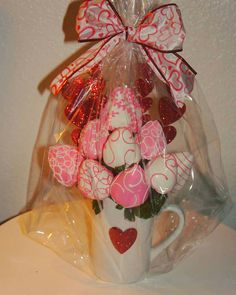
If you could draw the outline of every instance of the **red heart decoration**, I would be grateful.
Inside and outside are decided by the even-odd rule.
[[[114,227],[109,230],[109,232],[110,240],[117,251],[121,254],[123,254],[130,249],[135,242],[137,237],[137,230],[133,228],[128,229],[124,231],[116,227]]]
[[[140,103],[143,113],[144,113],[150,109],[152,107],[153,103],[153,101],[151,97],[143,97],[139,99]]]
[[[136,79],[135,86],[136,86],[137,90],[140,94],[142,97],[146,97],[153,89],[154,88],[154,84],[152,80],[146,79],[138,79],[137,81]]]
[[[169,144],[173,141],[177,134],[177,131],[175,127],[173,126],[164,126],[163,128],[164,136],[165,134],[167,144]]]
[[[141,63],[137,65],[137,71],[138,77],[142,77],[149,80],[153,80],[154,73],[153,72],[149,65],[145,62],[146,63]]]
[[[151,115],[149,114],[144,114],[142,117],[142,121],[144,126],[147,122],[151,121]]]
[[[89,87],[89,93],[90,94],[86,95],[86,91],[77,97],[75,97],[73,101],[69,104],[67,106],[65,110],[65,114],[68,120],[72,120],[72,123],[81,129],[87,124],[88,120],[92,120],[98,117],[101,109],[107,102],[107,97],[102,95],[105,85],[105,81],[101,78],[91,78],[86,84],[87,90]]]
[[[178,120],[183,116],[186,111],[186,107],[185,103],[181,108],[178,108],[173,100],[174,99],[172,99],[168,97],[162,97],[159,102],[159,110],[161,122],[162,122],[164,126],[166,126],[172,124]]]
[[[62,96],[71,103],[79,96],[82,90],[85,86],[86,82],[86,80],[80,76],[78,76],[73,79],[65,84],[65,85],[62,89]]]
[[[86,125],[89,119],[93,120],[94,119],[96,118],[96,113],[94,110],[93,106],[93,102],[91,99],[87,99],[86,101],[82,103],[80,107],[78,107],[76,103],[68,105],[67,106],[65,110],[65,114],[68,119],[68,120],[72,120],[72,123],[81,129]]]
[[[80,129],[76,128],[78,129],[74,129],[71,134],[71,138],[75,145],[78,145],[79,137],[80,137],[81,129]]]

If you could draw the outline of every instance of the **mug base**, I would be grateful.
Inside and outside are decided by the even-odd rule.
[[[104,277],[96,273],[95,274],[95,275],[100,281],[108,283],[118,284],[123,285],[130,284],[134,284],[144,280],[146,278],[145,274],[139,277],[126,279],[122,278],[108,277]]]

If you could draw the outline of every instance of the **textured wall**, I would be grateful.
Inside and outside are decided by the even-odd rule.
[[[77,51],[78,46],[76,42],[69,42],[75,35],[62,24],[68,5],[73,1],[63,0],[19,0],[0,0],[0,116],[1,120],[0,129],[1,138],[0,153],[0,221],[14,215],[24,206],[31,155],[42,113],[47,101],[48,92],[45,88],[50,80],[55,74],[52,69],[57,69],[60,64]],[[236,92],[236,65],[235,61],[236,41],[236,1],[232,0],[178,0],[177,2],[182,9],[186,28],[188,33],[183,54],[199,73],[198,78],[215,118],[222,144],[222,154],[229,186],[232,196],[236,202],[236,187],[235,126],[236,104],[235,100]],[[73,9],[68,12],[65,25],[73,25]],[[229,223],[236,225],[233,213],[228,219]],[[67,40],[64,45],[65,32]]]

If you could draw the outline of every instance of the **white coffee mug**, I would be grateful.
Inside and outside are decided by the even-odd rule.
[[[103,201],[103,209],[100,214],[94,216],[93,225],[91,250],[92,262],[95,274],[100,280],[116,283],[130,283],[138,281],[144,278],[149,269],[151,262],[178,237],[184,228],[185,220],[183,211],[177,205],[169,205],[163,208],[160,213],[166,211],[174,212],[178,215],[179,221],[175,231],[170,234],[161,244],[153,248],[152,247],[152,241],[154,218],[146,220],[136,217],[135,223],[125,219],[123,210],[118,210],[115,203],[110,198]]]

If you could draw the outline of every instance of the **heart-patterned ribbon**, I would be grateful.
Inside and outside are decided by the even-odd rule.
[[[88,0],[83,2],[79,10],[76,27],[79,37],[79,42],[96,41],[100,41],[93,46],[71,64],[60,74],[55,79],[51,85],[51,91],[54,95],[58,94],[69,78],[77,75],[89,69],[98,64],[123,40],[134,43],[139,44],[142,53],[146,61],[158,77],[160,79],[169,86],[171,92],[177,106],[181,105],[191,93],[193,89],[194,80],[196,73],[191,67],[177,52],[182,51],[182,47],[185,37],[185,33],[180,11],[176,4],[167,4],[159,7],[148,13],[136,27],[126,27],[121,18],[109,0]]]

